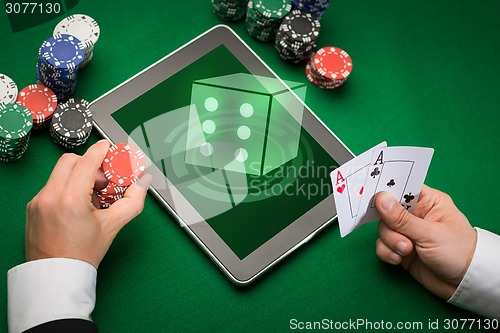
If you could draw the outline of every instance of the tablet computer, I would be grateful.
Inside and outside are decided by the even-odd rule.
[[[233,282],[240,285],[249,283],[311,238],[336,218],[336,213],[329,176],[330,172],[353,157],[352,153],[314,114],[304,103],[307,91],[305,83],[282,81],[228,26],[218,25],[186,44],[97,99],[90,105],[96,129],[112,142],[128,142],[141,148],[145,153],[148,165],[146,171],[154,175],[150,191],[172,215],[195,241]]]

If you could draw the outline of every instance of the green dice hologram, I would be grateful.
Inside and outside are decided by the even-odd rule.
[[[255,175],[264,175],[296,157],[300,138],[303,104],[277,79],[243,73],[222,76],[194,81],[192,86],[191,103],[185,163]],[[304,83],[287,82],[288,86],[301,100],[305,98],[306,87]]]

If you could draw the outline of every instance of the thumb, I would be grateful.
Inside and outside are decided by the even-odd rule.
[[[104,213],[106,213],[106,220],[115,235],[130,221],[142,212],[147,191],[152,179],[152,174],[146,174],[136,183],[131,185],[126,191],[123,198],[112,204]]]
[[[383,220],[390,228],[414,241],[418,241],[429,235],[429,223],[422,219],[412,214],[406,209],[388,192],[380,192],[376,194],[375,201],[376,206],[381,215]]]

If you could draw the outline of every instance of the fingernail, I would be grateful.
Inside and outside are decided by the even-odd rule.
[[[391,210],[394,205],[395,202],[391,195],[387,193],[381,193],[382,196],[380,200],[380,204],[382,209],[387,211]]]
[[[152,175],[148,173],[146,173],[137,181],[137,185],[142,188],[145,189],[146,189],[150,186],[152,179]]]
[[[402,241],[401,241],[396,244],[396,248],[401,256],[402,255],[406,252],[407,246],[406,242]]]
[[[397,253],[391,252],[389,255],[389,256],[391,263],[396,264],[396,265],[400,263],[401,257]]]

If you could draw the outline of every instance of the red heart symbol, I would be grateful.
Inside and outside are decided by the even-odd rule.
[[[345,188],[345,184],[344,184],[341,186],[337,187],[337,193],[338,191],[341,195],[342,194]]]

